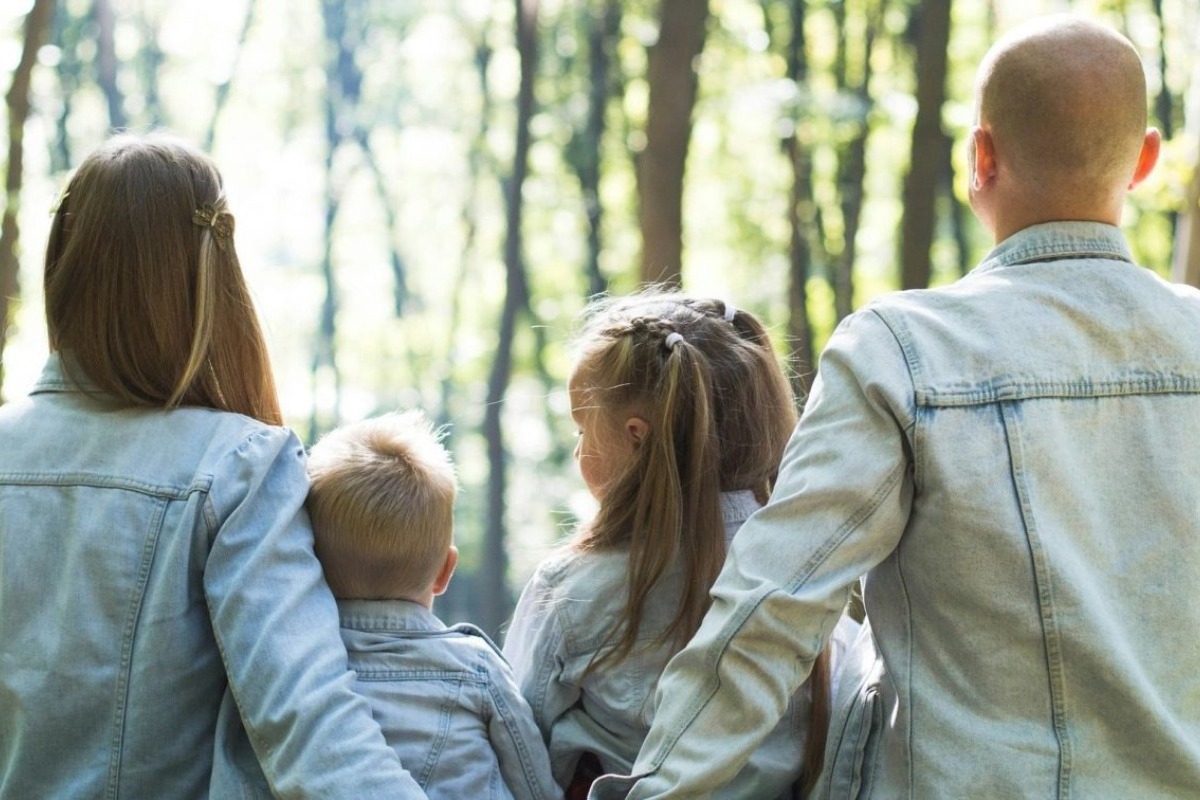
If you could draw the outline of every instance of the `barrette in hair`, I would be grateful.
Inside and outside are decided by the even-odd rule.
[[[732,323],[734,320],[738,310],[733,304],[727,301],[724,301],[724,308],[723,319],[727,322]]]
[[[678,343],[684,340],[682,334],[674,331],[667,335],[664,343],[667,350],[672,351]]]
[[[216,209],[212,203],[204,203],[193,212],[192,222],[196,225],[210,229],[218,247],[224,251],[228,245],[228,241],[233,232],[233,217],[225,211]]]

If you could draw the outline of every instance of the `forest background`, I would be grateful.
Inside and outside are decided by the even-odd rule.
[[[309,443],[337,424],[396,409],[421,408],[446,429],[463,483],[456,515],[460,568],[438,613],[498,632],[524,579],[594,508],[571,460],[575,434],[565,390],[573,321],[589,296],[664,281],[750,309],[769,323],[802,398],[822,346],[838,319],[884,291],[950,283],[992,247],[966,205],[963,138],[972,121],[971,90],[978,61],[998,34],[1031,16],[1065,10],[1089,14],[1126,33],[1143,54],[1150,90],[1150,121],[1164,133],[1164,155],[1153,177],[1132,196],[1125,223],[1137,259],[1160,274],[1200,286],[1200,0],[991,0],[171,0],[5,0],[0,15],[0,74],[7,74],[6,189],[0,253],[0,393],[21,397],[34,382],[47,352],[41,297],[42,252],[53,206],[71,168],[116,129],[168,128],[211,152],[222,169],[237,224],[238,248],[267,330],[287,420]]]

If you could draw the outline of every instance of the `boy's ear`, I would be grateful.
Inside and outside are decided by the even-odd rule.
[[[447,553],[446,559],[433,584],[431,593],[435,596],[441,596],[446,590],[456,567],[458,558],[458,551],[456,546],[451,545]]]
[[[649,423],[641,417],[634,416],[627,419],[625,423],[625,430],[635,446],[639,445],[644,440],[650,429]]]

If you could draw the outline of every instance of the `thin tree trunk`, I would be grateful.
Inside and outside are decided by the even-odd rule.
[[[658,41],[649,48],[647,70],[649,93],[646,128],[646,145],[637,162],[640,224],[643,242],[641,278],[645,282],[680,283],[682,256],[682,200],[685,166],[692,125],[691,119],[698,88],[696,61],[703,49],[708,13],[708,0],[661,0]]]
[[[511,611],[512,603],[507,581],[508,565],[506,533],[507,452],[503,434],[502,417],[505,394],[511,377],[516,320],[527,304],[528,294],[523,257],[522,228],[523,209],[522,188],[527,172],[531,137],[530,124],[534,109],[534,81],[536,72],[538,0],[516,0],[516,37],[521,74],[517,100],[516,141],[511,175],[505,183],[506,233],[504,252],[506,271],[506,290],[500,321],[497,351],[488,380],[487,398],[483,427],[489,466],[484,556],[481,580],[483,603],[481,626],[490,633],[496,633]]]
[[[935,230],[936,197],[941,169],[944,135],[941,125],[941,114],[944,101],[951,12],[951,0],[930,0],[913,8],[913,14],[918,14],[917,23],[916,61],[918,110],[912,136],[910,166],[904,182],[901,257],[901,282],[904,289],[928,287],[931,276],[930,254]]]
[[[871,55],[877,28],[877,19],[871,8],[866,8],[865,32],[858,84],[853,89],[861,115],[857,122],[858,128],[853,138],[839,154],[839,185],[840,205],[843,222],[843,248],[834,266],[835,315],[838,321],[849,315],[853,309],[854,282],[853,277],[857,251],[856,242],[865,194],[866,148],[870,133],[869,111],[871,107],[870,87],[871,71]],[[844,88],[850,92],[849,82],[843,73]]]
[[[20,201],[23,183],[24,128],[30,109],[29,95],[32,72],[37,60],[38,50],[51,29],[55,7],[53,0],[36,0],[25,18],[24,39],[21,57],[15,70],[6,97],[8,132],[8,152],[5,185],[7,199],[0,227],[0,402],[3,402],[4,362],[3,357],[13,313],[13,307],[19,296],[19,272],[20,266],[18,254]]]
[[[228,74],[216,86],[213,111],[203,140],[205,150],[211,152],[214,144],[217,125],[221,114],[227,102],[234,78],[237,72],[254,18],[256,9],[256,0],[247,0],[246,8],[241,29]]]
[[[811,273],[812,251],[810,231],[815,223],[815,202],[812,178],[812,156],[810,147],[801,137],[801,127],[797,122],[783,143],[793,173],[789,201],[789,310],[788,331],[791,354],[791,376],[795,395],[803,402],[811,387],[815,363],[812,329],[808,311],[807,283]],[[807,44],[805,28],[807,0],[791,0],[789,7],[791,22],[791,34],[787,49],[787,74],[799,93],[801,87],[807,88],[809,82]],[[769,9],[764,4],[764,14],[769,20]],[[795,114],[805,113],[803,109],[797,108]]]
[[[97,81],[106,99],[110,128],[114,130],[125,129],[128,125],[128,119],[124,109],[124,97],[118,83],[118,61],[115,48],[115,16],[110,0],[94,0],[93,9],[93,17],[97,27],[97,52],[96,57]]]
[[[321,272],[325,291],[314,343],[311,373],[313,403],[309,421],[308,440],[314,442],[323,431],[338,424],[340,420],[341,378],[336,349],[337,315],[340,303],[332,248],[333,230],[340,207],[342,189],[335,168],[336,155],[344,140],[339,121],[344,113],[356,106],[360,82],[347,32],[348,5],[336,0],[322,0],[321,6],[324,36],[330,54],[326,66],[326,90],[324,106],[326,150],[325,159],[325,213],[323,222]],[[325,417],[319,406],[322,380],[326,373],[332,385],[332,408]]]
[[[443,362],[449,366],[458,363],[457,340],[471,265],[474,261],[479,224],[480,182],[488,162],[487,156],[488,150],[487,140],[492,112],[492,101],[488,80],[488,71],[493,51],[488,40],[487,25],[485,21],[474,49],[474,63],[480,96],[478,125],[467,152],[467,192],[461,211],[461,222],[463,229],[463,245],[457,268],[450,299],[451,304],[448,326],[450,337]],[[436,415],[439,427],[449,426],[455,417],[451,409],[451,402],[457,388],[453,369],[447,369],[441,382],[438,407]],[[454,427],[447,427],[446,447],[452,451],[451,439],[455,434]]]
[[[954,184],[954,165],[953,161],[954,137],[948,134],[944,136],[943,155],[943,184],[941,190],[948,204],[951,218],[951,228],[958,256],[959,275],[965,275],[970,271],[973,262],[971,255],[967,230],[968,209],[955,193]]]
[[[59,85],[59,109],[54,121],[56,134],[50,149],[51,169],[52,173],[63,173],[70,169],[74,162],[68,129],[75,94],[81,85],[83,68],[78,52],[84,21],[73,15],[67,6],[57,11],[50,40],[58,44],[60,51],[60,57],[55,70]]]
[[[1189,102],[1185,107],[1196,112],[1194,116],[1186,119],[1185,138],[1194,144],[1192,154],[1194,161],[1185,210],[1180,217],[1180,222],[1176,234],[1173,265],[1173,276],[1177,280],[1200,288],[1200,60],[1196,60],[1192,74]]]
[[[1174,273],[1177,279],[1193,286],[1200,287],[1200,163],[1196,163],[1188,191],[1187,212],[1181,218],[1181,222],[1178,228],[1175,246]]]
[[[1164,140],[1171,140],[1174,135],[1174,103],[1167,78],[1168,72],[1166,41],[1166,22],[1163,16],[1163,7],[1162,0],[1151,0],[1158,25],[1158,67],[1160,78],[1160,88],[1155,100],[1155,115]],[[1168,210],[1164,213],[1173,236],[1177,236],[1180,216],[1176,210]]]
[[[394,313],[397,318],[402,316],[409,297],[406,273],[407,269],[404,257],[396,240],[399,223],[399,215],[388,189],[389,180],[378,163],[370,143],[368,130],[360,124],[355,124],[354,137],[374,181],[376,192],[384,213],[391,270],[393,277],[393,303]]]
[[[610,66],[613,41],[619,30],[622,9],[618,0],[591,0],[585,13],[587,22],[589,88],[589,105],[586,125],[582,135],[584,141],[580,151],[581,160],[576,168],[584,203],[587,222],[587,257],[585,271],[589,295],[599,294],[606,289],[607,283],[600,268],[600,255],[602,251],[602,207],[600,197],[601,157],[607,105],[611,94]]]

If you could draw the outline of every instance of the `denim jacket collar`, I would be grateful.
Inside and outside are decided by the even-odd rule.
[[[69,376],[64,360],[63,354],[59,351],[53,351],[49,355],[43,367],[42,373],[29,394],[35,394],[49,392],[95,392],[99,390],[78,367],[71,369]]]
[[[434,632],[446,630],[445,624],[429,609],[419,603],[405,600],[339,600],[337,602],[341,627],[365,631],[392,632],[411,631]]]
[[[1063,259],[1092,258],[1118,260],[1133,263],[1132,255],[1124,236],[1119,228],[1108,224],[1088,221],[1059,221],[1033,225],[1016,232],[998,244],[972,273],[984,273],[1000,267]]]

